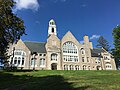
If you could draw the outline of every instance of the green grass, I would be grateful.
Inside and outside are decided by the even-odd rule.
[[[23,72],[10,72],[0,71],[0,90],[120,90],[120,71],[41,71]]]

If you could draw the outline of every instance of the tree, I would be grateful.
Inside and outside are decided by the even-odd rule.
[[[110,47],[107,40],[102,36],[100,36],[97,42],[99,43],[95,46],[98,48],[103,48],[107,51],[109,51]]]
[[[113,34],[114,42],[114,49],[112,49],[112,53],[115,58],[115,60],[118,68],[119,66],[120,68],[120,25],[119,25],[113,29],[113,33],[111,34]]]
[[[18,17],[17,16],[17,15],[12,12],[13,6],[14,8],[15,2],[12,0],[0,0],[0,57],[4,57],[8,54],[6,54],[7,50],[8,49],[10,44],[12,44],[18,41],[23,34],[25,34],[25,28],[23,20],[22,20]]]

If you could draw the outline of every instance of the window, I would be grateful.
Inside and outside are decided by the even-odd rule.
[[[42,54],[39,54],[39,56],[42,56]]]
[[[89,60],[89,57],[87,57],[87,62],[91,62]]]
[[[70,70],[74,70],[74,69],[73,65],[70,65],[69,68]]]
[[[52,28],[52,33],[54,33],[54,28]]]
[[[90,70],[90,66],[88,66],[88,70]]]
[[[107,70],[113,69],[112,68],[112,66],[110,62],[106,62],[106,64],[105,65]]]
[[[34,61],[35,60],[31,59],[31,65],[34,65]]]
[[[52,22],[52,25],[54,25],[54,22]]]
[[[62,49],[64,54],[65,53],[70,53],[77,54],[78,53],[77,50],[77,46],[73,44],[75,43],[73,43],[69,41],[69,42],[64,43]]]
[[[68,65],[64,65],[64,70],[68,70]]]
[[[83,65],[83,70],[86,70],[86,65]]]
[[[33,59],[32,57],[31,62],[31,66],[37,65],[36,64],[36,59],[35,58]]]
[[[78,51],[77,47],[73,42],[69,41],[65,43],[64,43],[62,47],[63,57],[64,62],[65,61],[72,62],[78,62]]]
[[[46,54],[43,55],[46,56]]]
[[[22,59],[22,65],[24,65],[24,56]]]
[[[85,53],[85,52],[84,48],[80,48],[82,49],[80,50],[82,55],[86,54]]]
[[[85,62],[84,57],[82,57],[82,62]]]
[[[75,68],[75,70],[79,70],[79,65],[76,65]]]
[[[14,64],[17,64],[17,57],[15,57],[14,62]]]
[[[24,65],[24,61],[23,61],[25,58],[26,54],[23,50],[19,49],[15,49],[14,52],[14,59],[13,56],[13,50],[12,52],[11,56],[12,54],[11,59],[11,60],[10,64],[14,64],[19,66],[17,67],[21,67],[21,65]]]
[[[40,60],[40,66],[44,66],[45,64],[45,60],[46,59],[42,58]]]
[[[20,65],[21,59],[22,58],[18,57],[18,65]]]
[[[53,53],[52,55],[51,53],[51,61],[57,61],[57,54]]]
[[[11,61],[10,64],[13,64],[13,57],[11,57]]]

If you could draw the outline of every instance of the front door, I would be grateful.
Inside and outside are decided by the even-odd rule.
[[[56,63],[52,63],[51,66],[51,70],[57,70],[57,64]]]

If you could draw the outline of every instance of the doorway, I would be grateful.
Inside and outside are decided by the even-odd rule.
[[[51,66],[51,70],[57,70],[57,64],[56,63],[52,63]]]

